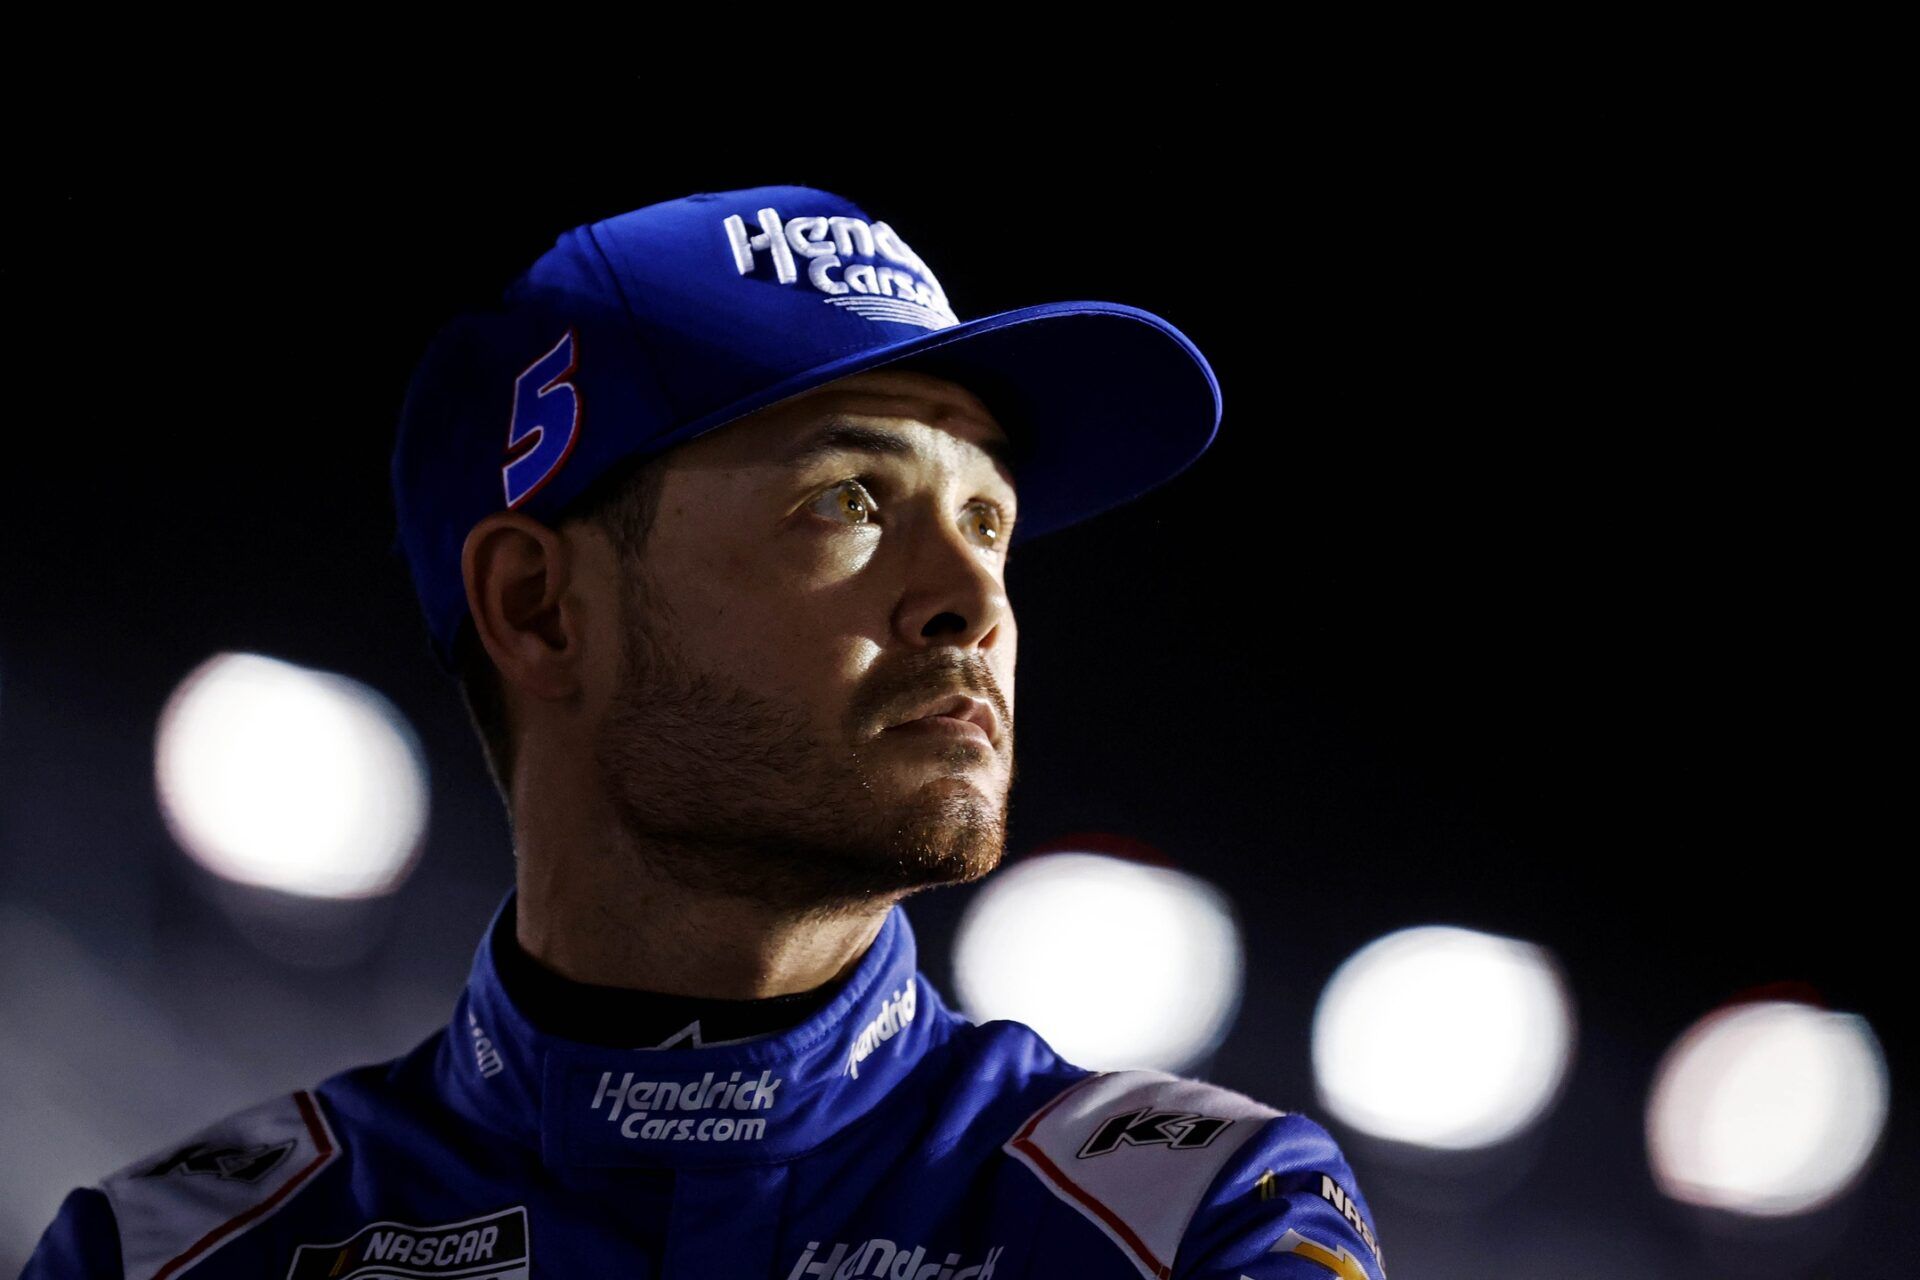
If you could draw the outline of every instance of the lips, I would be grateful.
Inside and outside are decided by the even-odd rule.
[[[989,740],[997,746],[1000,738],[997,714],[991,704],[968,695],[958,694],[945,696],[922,705],[891,727],[937,716],[945,716],[977,725],[984,731]]]

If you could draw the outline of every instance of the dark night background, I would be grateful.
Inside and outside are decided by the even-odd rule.
[[[511,867],[504,822],[456,693],[434,667],[403,562],[389,553],[388,450],[410,364],[454,309],[492,294],[570,226],[690,192],[794,181],[843,193],[895,227],[935,270],[963,319],[1041,301],[1104,298],[1163,314],[1210,356],[1227,406],[1213,449],[1174,482],[1132,505],[1019,549],[1008,575],[1020,621],[1020,771],[1009,856],[1092,829],[1142,839],[1230,892],[1242,917],[1250,975],[1239,1023],[1201,1074],[1274,1104],[1315,1113],[1306,1030],[1319,989],[1339,961],[1378,934],[1417,923],[1459,923],[1551,946],[1574,984],[1580,1051],[1566,1094],[1533,1140],[1458,1204],[1411,1189],[1354,1135],[1348,1148],[1396,1276],[1899,1276],[1912,1241],[1898,1210],[1919,1192],[1906,988],[1894,957],[1910,913],[1884,867],[1911,846],[1891,800],[1904,681],[1894,675],[1894,470],[1875,437],[1893,417],[1870,389],[1892,343],[1871,325],[1884,214],[1847,164],[1783,114],[1734,125],[1714,109],[1669,119],[1412,94],[1367,110],[1089,107],[1040,122],[869,138],[830,117],[757,132],[728,115],[556,130],[443,108],[362,126],[262,108],[266,145],[235,146],[212,130],[236,108],[129,110],[109,141],[37,153],[16,170],[0,277],[11,314],[7,531],[0,583],[0,906],[56,921],[84,964],[149,975],[148,1000],[228,1074],[189,1054],[91,1062],[92,1033],[40,1034],[20,969],[0,979],[0,1032],[39,1056],[15,1078],[96,1128],[51,1154],[52,1123],[3,1134],[15,1216],[0,1220],[0,1263],[20,1261],[63,1192],[239,1105],[408,1048],[445,1017]],[[219,649],[250,649],[352,675],[391,697],[421,734],[433,772],[429,848],[358,961],[320,972],[260,957],[209,902],[203,877],[174,850],[152,801],[153,719],[178,678]],[[1658,1056],[1691,1021],[1743,990],[1792,981],[1873,1024],[1893,1073],[1889,1131],[1863,1184],[1804,1241],[1726,1242],[1654,1191],[1640,1113]],[[949,991],[948,943],[970,888],[909,901],[930,978]],[[113,1125],[86,1098],[121,1089]]]

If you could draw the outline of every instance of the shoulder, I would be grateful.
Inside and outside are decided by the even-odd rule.
[[[1003,1146],[1009,1155],[1026,1165],[1049,1191],[1082,1214],[1150,1275],[1165,1276],[1188,1224],[1217,1176],[1260,1128],[1283,1112],[1236,1092],[1208,1083],[1148,1069],[1093,1073],[1063,1087],[1030,1115]]]
[[[1080,1213],[1130,1258],[1144,1276],[1160,1278],[1284,1274],[1255,1266],[1255,1258],[1272,1253],[1293,1222],[1334,1247],[1326,1256],[1339,1262],[1339,1247],[1372,1248],[1372,1221],[1343,1154],[1328,1130],[1301,1113],[1285,1111],[1220,1085],[1157,1071],[1137,1069],[1090,1074],[1067,1084],[1030,1114],[1003,1146],[1006,1153],[1027,1166],[1051,1194]],[[1376,1256],[1356,1271],[1338,1272],[1344,1280],[1370,1280],[1381,1275]],[[1303,1251],[1300,1256],[1334,1270],[1331,1263]]]
[[[1343,1280],[1385,1280],[1384,1252],[1373,1213],[1347,1158],[1331,1133],[1313,1118],[1294,1111],[1267,1125],[1215,1184],[1182,1241],[1175,1276],[1204,1280],[1219,1276],[1248,1276],[1258,1280],[1271,1276],[1336,1276]]]
[[[314,1085],[257,1101],[151,1150],[89,1186],[70,1190],[41,1240],[24,1280],[168,1280],[213,1259],[233,1256],[226,1249],[259,1230],[286,1226],[289,1216],[308,1217],[325,1210],[320,1201],[334,1193],[312,1189],[329,1180],[338,1188],[343,1174],[324,1177],[332,1167],[356,1159],[353,1148],[393,1123],[403,1109],[415,1105],[445,1029],[440,1028],[401,1057],[344,1069]]]
[[[315,1090],[303,1089],[271,1098],[230,1114],[177,1141],[144,1156],[102,1179],[98,1189],[111,1213],[126,1280],[157,1280],[180,1272],[281,1211],[341,1155],[341,1143]]]

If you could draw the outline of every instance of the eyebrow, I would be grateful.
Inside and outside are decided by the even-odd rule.
[[[784,457],[783,464],[792,469],[802,469],[825,457],[842,452],[852,452],[891,457],[920,457],[923,452],[900,434],[865,425],[840,417],[833,417],[826,420],[820,430],[805,439]],[[1016,450],[1009,441],[986,440],[974,444],[1012,474],[1015,468]]]

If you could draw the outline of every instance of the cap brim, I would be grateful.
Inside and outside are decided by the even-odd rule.
[[[821,365],[677,429],[649,446],[649,454],[663,451],[753,412],[856,372],[906,362],[913,368],[959,382],[980,399],[1007,433],[1015,448],[1019,514],[1011,545],[1079,522],[1153,490],[1181,473],[1207,449],[1217,432],[1223,406],[1218,382],[1206,358],[1177,328],[1150,312],[1115,302],[1049,303],[990,315]]]

